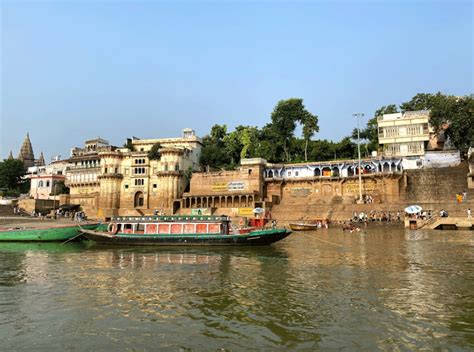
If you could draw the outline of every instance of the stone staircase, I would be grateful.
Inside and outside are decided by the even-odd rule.
[[[430,211],[434,214],[438,214],[441,209],[448,211],[450,217],[466,218],[468,207],[474,213],[474,190],[467,187],[467,180],[468,166],[467,161],[456,167],[414,170],[407,171],[407,185],[402,197],[396,202],[367,204],[355,204],[354,197],[335,196],[329,201],[314,201],[310,202],[304,198],[283,198],[278,205],[274,205],[271,210],[273,218],[283,223],[324,218],[334,221],[345,221],[352,218],[354,212],[370,213],[371,211],[382,212],[391,212],[394,216],[399,210],[403,215],[403,209],[412,204],[420,205],[425,211]],[[467,191],[467,201],[460,204],[456,203],[456,193]]]

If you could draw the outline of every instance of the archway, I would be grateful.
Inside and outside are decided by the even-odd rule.
[[[144,196],[143,192],[140,191],[136,193],[134,199],[134,207],[142,207],[144,204]]]
[[[349,166],[348,169],[348,176],[354,176],[355,174],[355,167],[353,166]]]

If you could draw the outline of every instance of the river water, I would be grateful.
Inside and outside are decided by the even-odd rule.
[[[0,351],[107,351],[111,350],[132,351],[152,350],[175,351],[236,351],[339,350],[346,351],[469,350],[474,348],[474,232],[454,231],[408,231],[398,228],[368,228],[367,233],[348,234],[336,229],[307,233],[294,233],[288,238],[269,247],[253,248],[210,247],[110,248],[81,243],[59,244],[0,244]]]

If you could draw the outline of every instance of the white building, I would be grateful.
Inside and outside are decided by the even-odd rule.
[[[52,194],[57,190],[55,188],[58,182],[64,182],[65,178],[66,170],[69,164],[67,161],[57,159],[48,165],[42,166],[35,166],[28,168],[28,172],[27,176],[30,180],[30,197],[37,199],[53,199],[56,197]]]
[[[417,111],[401,113],[387,114],[377,117],[379,142],[383,149],[383,155],[387,157],[423,156],[429,141],[433,130],[429,124],[429,117],[430,111],[426,110]]]

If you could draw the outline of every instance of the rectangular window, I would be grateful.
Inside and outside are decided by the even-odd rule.
[[[157,188],[157,184],[153,184],[153,188],[157,189],[155,188]]]
[[[125,186],[125,189],[128,189],[129,187],[127,183]]]

